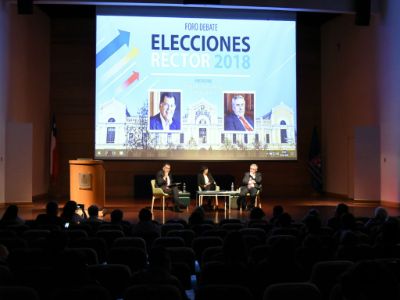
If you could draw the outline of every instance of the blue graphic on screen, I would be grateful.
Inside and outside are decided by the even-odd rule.
[[[135,159],[231,160],[297,159],[296,143],[296,21],[278,20],[252,20],[97,15],[96,66],[96,158]]]

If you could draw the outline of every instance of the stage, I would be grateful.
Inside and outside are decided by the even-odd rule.
[[[261,200],[262,206],[268,220],[271,218],[273,205],[282,205],[285,211],[289,213],[295,221],[300,221],[310,209],[316,209],[321,213],[322,220],[326,220],[333,215],[337,204],[342,202],[347,204],[350,208],[350,211],[357,217],[369,217],[373,216],[374,209],[379,206],[379,202],[366,202],[342,199],[331,197],[301,197],[297,198],[276,198],[272,199],[266,198]],[[139,199],[118,198],[114,199],[107,199],[105,203],[103,220],[110,221],[110,214],[113,209],[121,209],[124,213],[124,219],[135,224],[138,220],[138,212],[145,207],[150,208],[151,204],[151,199]],[[169,208],[165,210],[165,214],[163,218],[160,200],[155,201],[153,214],[155,220],[161,223],[165,220],[176,218],[187,220],[192,212],[196,207],[196,200],[192,199],[188,210],[184,209],[182,213],[173,212],[171,203],[169,201]],[[27,220],[35,219],[37,215],[44,212],[47,201],[48,200],[44,198],[33,200],[33,203],[26,204],[26,203],[17,204],[19,208],[19,215],[22,219]],[[217,223],[224,218],[247,220],[249,212],[232,209],[230,213],[224,210],[223,201],[220,201],[218,210],[206,211],[206,217]],[[400,208],[386,207],[390,216],[396,216],[400,215]],[[8,204],[4,204],[0,206],[0,216],[2,216]],[[58,200],[60,207],[60,213],[67,199]]]

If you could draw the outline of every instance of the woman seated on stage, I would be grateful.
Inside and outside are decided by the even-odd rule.
[[[198,186],[199,186],[201,190],[206,191],[215,190],[216,188],[216,183],[213,177],[209,171],[207,166],[202,166],[198,175]],[[205,197],[207,201],[205,208],[207,210],[213,209],[211,204],[212,198],[210,197]]]

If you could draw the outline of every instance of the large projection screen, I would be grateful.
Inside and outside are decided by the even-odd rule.
[[[181,12],[175,16],[158,14],[154,15],[124,15],[122,10],[118,13],[107,13],[98,9],[96,33],[96,94],[95,157],[99,159],[170,160],[297,160],[296,75],[296,22],[294,18],[263,18],[246,15],[246,11],[229,13],[199,14]]]

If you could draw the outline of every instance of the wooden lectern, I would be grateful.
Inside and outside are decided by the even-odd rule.
[[[96,204],[101,210],[104,206],[105,200],[105,171],[103,165],[103,161],[99,160],[82,159],[82,160],[69,160],[70,168],[70,199],[75,201],[79,204],[84,204],[86,210],[91,204]]]

